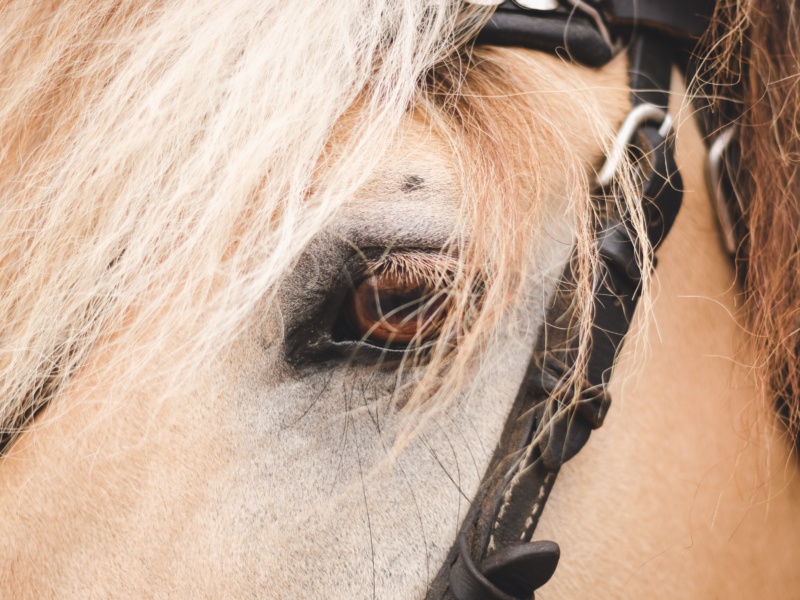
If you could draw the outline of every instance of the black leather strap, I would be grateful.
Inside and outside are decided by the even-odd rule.
[[[695,41],[701,37],[705,31],[710,17],[714,10],[715,0],[602,0],[596,3],[590,0],[590,4],[599,4],[613,28],[628,27],[636,27],[653,31],[660,31],[667,34],[674,40],[673,45],[680,40]]]
[[[614,55],[614,49],[608,45],[593,23],[583,15],[575,14],[565,9],[548,13],[537,13],[521,8],[508,0],[498,8],[491,19],[478,35],[477,42],[481,44],[524,47],[570,57],[577,62],[590,66],[601,66],[609,62]]]
[[[607,64],[630,40],[635,38],[637,30],[646,30],[649,36],[659,31],[670,41],[670,53],[677,49],[691,49],[705,30],[715,5],[715,0],[561,0],[553,10],[538,10],[525,8],[511,0],[507,0],[498,6],[492,17],[477,36],[477,43],[504,46],[519,46],[561,55],[587,66],[597,67]],[[590,14],[600,19],[599,23]]]
[[[495,451],[484,482],[473,503],[447,561],[431,585],[427,599],[484,600],[518,600],[532,598],[536,589],[548,581],[554,572],[561,554],[556,542],[531,540],[561,466],[581,451],[593,430],[601,426],[612,401],[606,390],[615,361],[628,330],[640,294],[641,276],[634,234],[627,215],[609,214],[595,225],[600,260],[594,276],[594,312],[591,330],[591,349],[584,380],[577,385],[569,383],[577,359],[577,337],[571,322],[571,292],[576,284],[570,261],[562,276],[562,284],[556,291],[524,382],[512,408],[501,440]],[[627,150],[638,158],[642,183],[642,199],[648,239],[653,250],[659,247],[675,220],[682,201],[681,182],[673,156],[672,142],[660,121],[641,123]],[[666,108],[670,80],[671,58],[669,42],[661,33],[639,36],[630,47],[632,106],[646,102]],[[597,193],[600,199],[614,191],[601,189]]]

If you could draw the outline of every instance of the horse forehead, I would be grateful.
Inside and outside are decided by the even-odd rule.
[[[397,147],[390,150],[369,179],[342,208],[336,218],[336,227],[355,243],[365,240],[375,243],[382,236],[386,236],[386,243],[390,244],[414,239],[426,247],[434,247],[445,243],[457,229],[462,197],[460,184],[449,152],[431,135],[427,141],[415,135],[414,141],[401,141]]]
[[[452,148],[443,141],[439,135],[413,115],[409,115],[404,121],[395,139],[382,157],[373,174],[357,194],[357,199],[362,208],[365,202],[374,203],[399,197],[412,198],[436,194],[441,197],[446,196],[452,202],[457,201],[455,191],[457,179]]]

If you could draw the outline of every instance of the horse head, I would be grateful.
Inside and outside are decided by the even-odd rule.
[[[509,2],[430,0],[310,3],[177,1],[28,3],[19,0],[2,7],[0,139],[1,263],[0,296],[0,595],[6,597],[530,598],[620,597],[784,597],[797,588],[800,517],[794,448],[787,440],[796,429],[797,261],[798,189],[793,177],[795,132],[777,128],[800,103],[783,77],[759,88],[762,73],[791,70],[800,36],[771,2],[736,4],[555,0]],[[768,205],[767,192],[781,187],[781,200]]]

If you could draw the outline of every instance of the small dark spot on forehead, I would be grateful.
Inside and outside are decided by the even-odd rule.
[[[401,187],[401,190],[406,193],[416,191],[422,189],[424,186],[424,179],[416,175],[411,175],[406,177]]]

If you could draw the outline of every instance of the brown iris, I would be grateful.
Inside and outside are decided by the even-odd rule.
[[[355,333],[363,340],[379,346],[399,346],[420,345],[433,339],[441,327],[445,314],[445,293],[422,282],[399,277],[385,272],[371,275],[359,283],[349,299],[345,308],[348,320]]]

